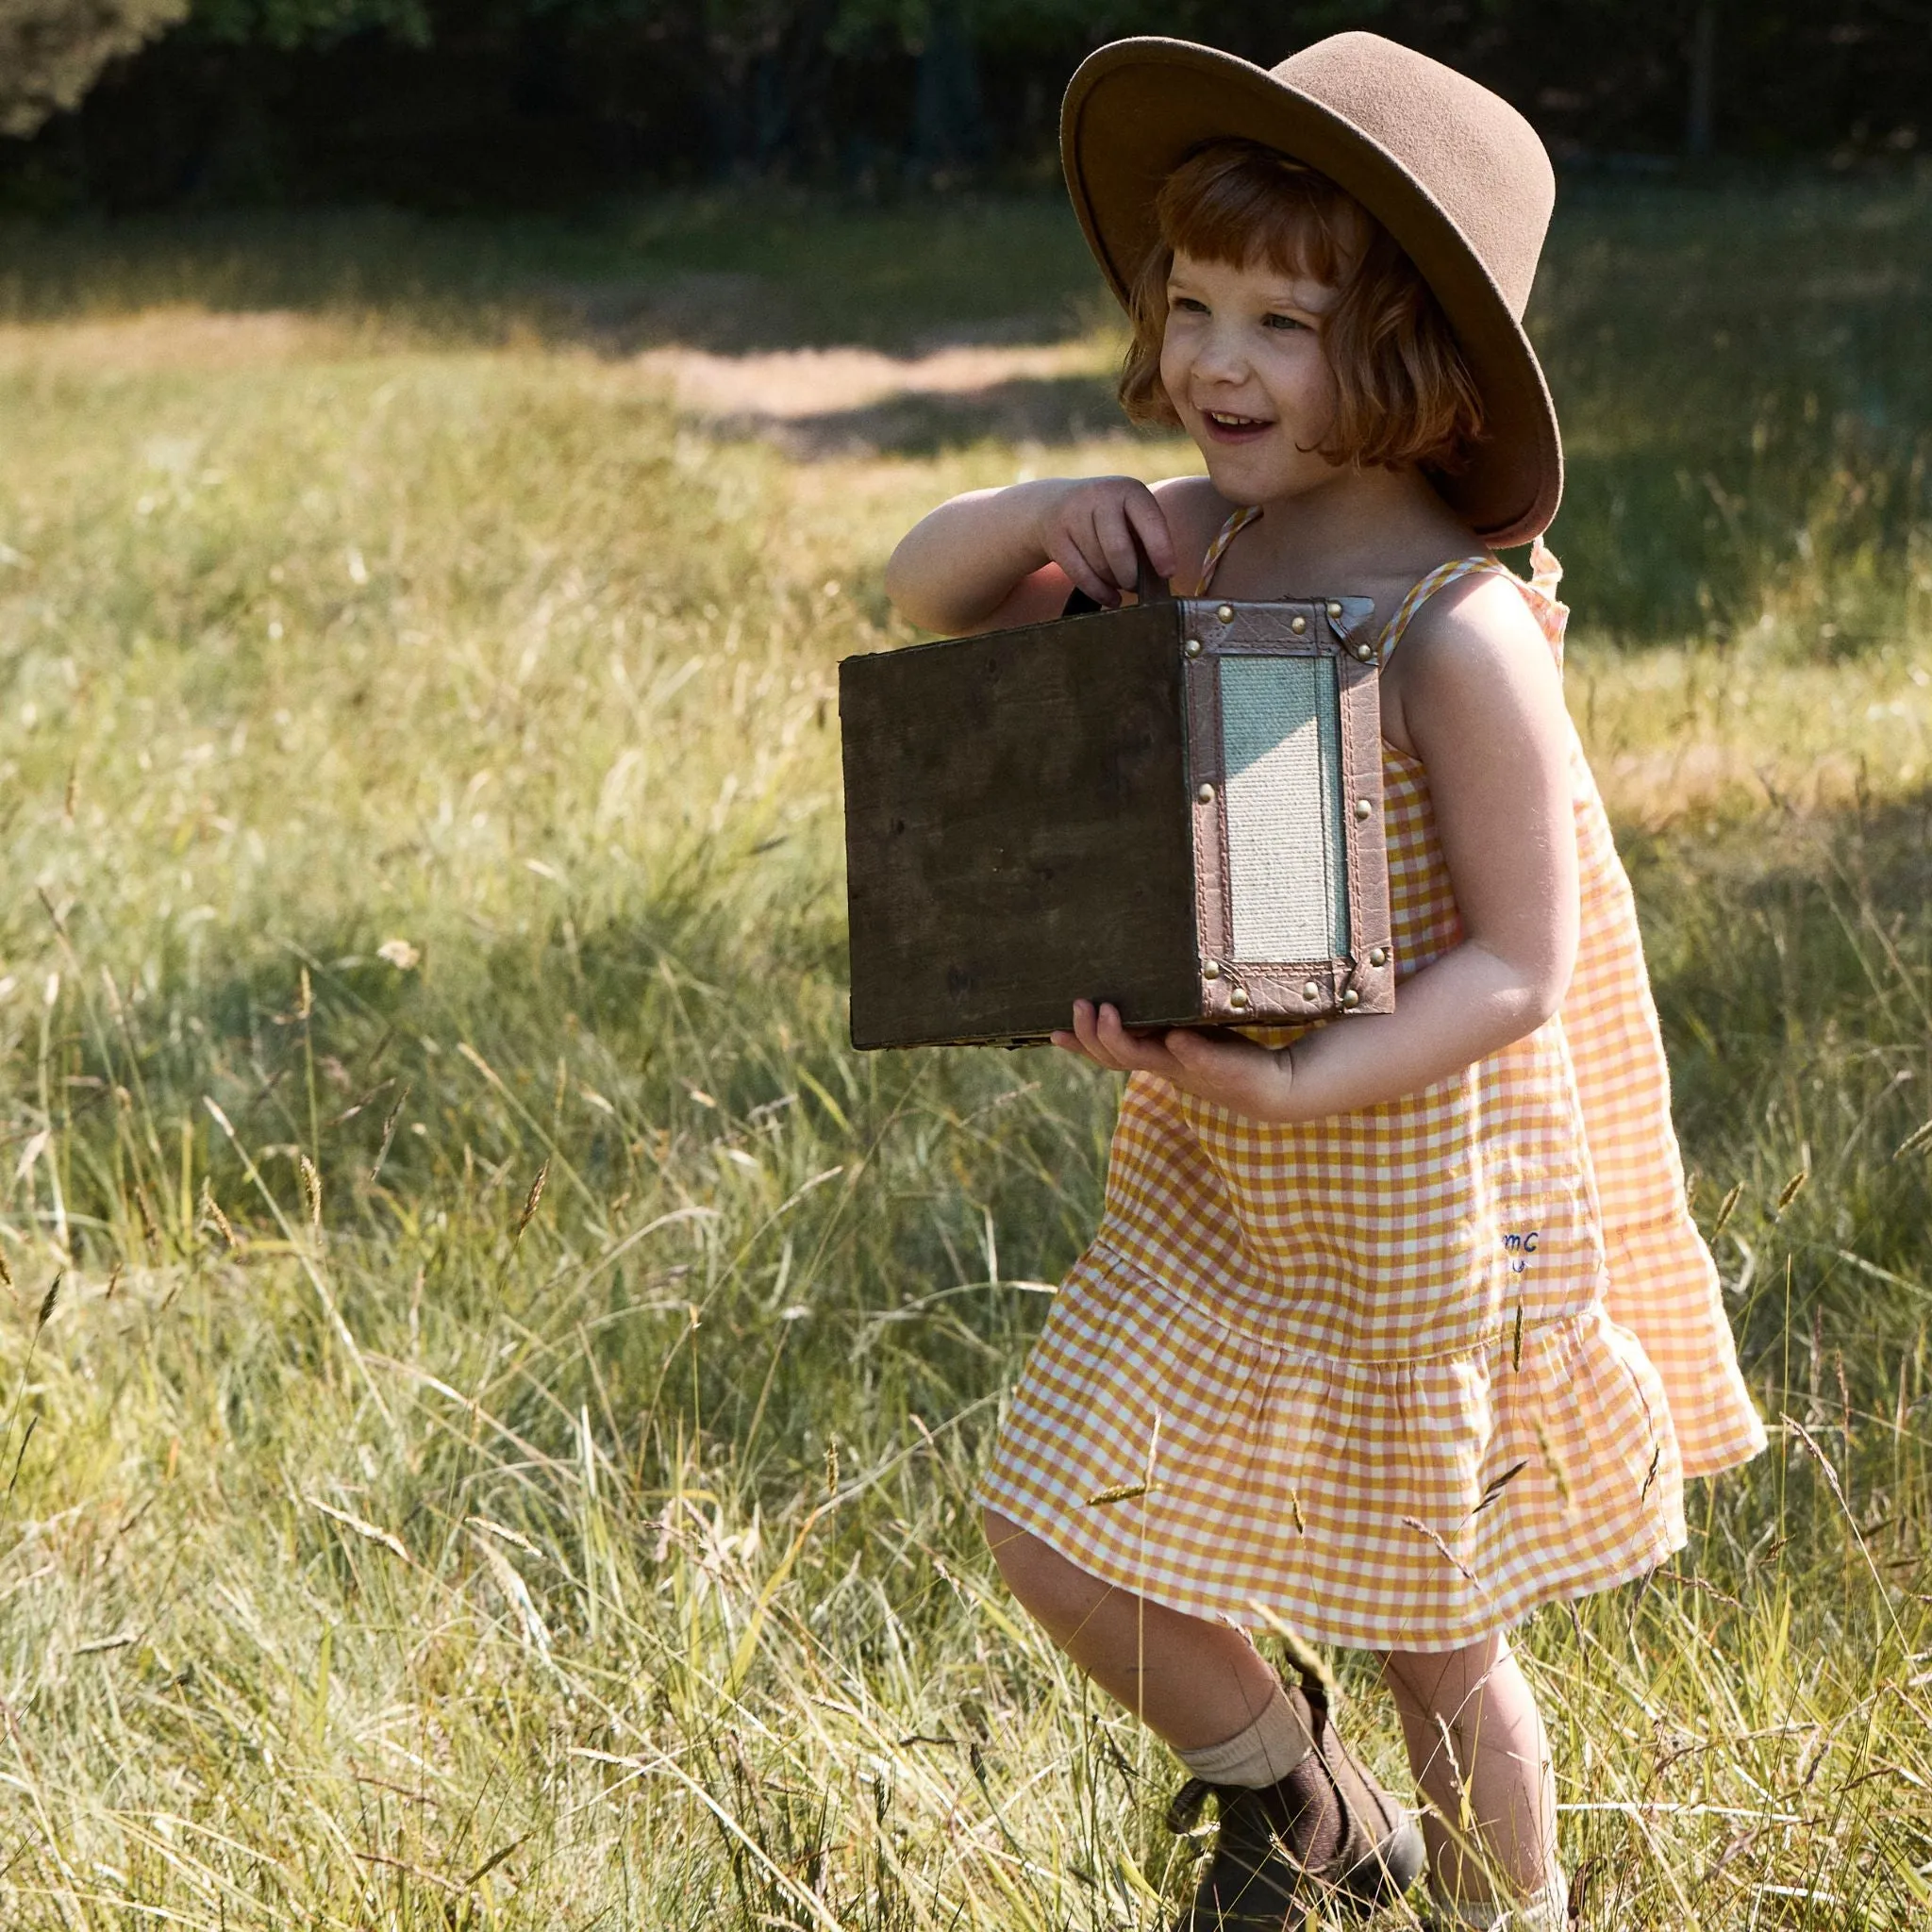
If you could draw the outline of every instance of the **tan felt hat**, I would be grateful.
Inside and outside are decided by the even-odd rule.
[[[1450,68],[1377,35],[1354,30],[1320,41],[1269,70],[1199,44],[1163,38],[1132,38],[1097,49],[1074,75],[1062,109],[1062,161],[1074,205],[1098,261],[1121,300],[1158,238],[1153,208],[1161,183],[1194,149],[1210,141],[1240,138],[1274,148],[1323,174],[1360,202],[1411,258],[1441,305],[1484,400],[1486,431],[1465,471],[1440,483],[1443,496],[1491,546],[1524,542],[1544,531],[1560,502],[1563,458],[1553,402],[1522,321],[1554,201],[1554,171],[1535,130],[1501,97]]]

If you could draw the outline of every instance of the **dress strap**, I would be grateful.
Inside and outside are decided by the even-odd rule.
[[[1235,538],[1261,514],[1259,506],[1248,506],[1236,509],[1230,514],[1210,544],[1204,558],[1200,575],[1193,596],[1204,597],[1208,593],[1214,576],[1228,548]]]
[[[1452,560],[1429,572],[1410,589],[1384,629],[1377,646],[1377,659],[1384,664],[1405,634],[1415,614],[1428,599],[1452,583],[1478,575],[1499,575],[1526,599],[1560,665],[1567,609],[1555,594],[1563,574],[1560,562],[1539,539],[1531,548],[1532,577],[1526,582],[1491,554],[1478,554]]]
[[[1448,561],[1432,569],[1412,586],[1385,626],[1378,641],[1376,658],[1384,663],[1404,636],[1416,612],[1437,592],[1466,577],[1499,571],[1513,575],[1494,558],[1486,555],[1474,555]]]

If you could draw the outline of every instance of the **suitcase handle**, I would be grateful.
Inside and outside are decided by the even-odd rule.
[[[1154,568],[1137,531],[1129,522],[1129,535],[1134,547],[1137,561],[1136,598],[1141,605],[1171,603],[1177,601],[1169,583]]]

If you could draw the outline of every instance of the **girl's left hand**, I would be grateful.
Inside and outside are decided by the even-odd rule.
[[[1291,1119],[1290,1096],[1294,1076],[1291,1053],[1265,1048],[1240,1036],[1175,1028],[1139,1032],[1126,1028],[1113,1005],[1074,1002],[1072,1031],[1055,1031],[1052,1043],[1113,1071],[1149,1073],[1167,1079],[1191,1096],[1252,1119],[1281,1122]]]

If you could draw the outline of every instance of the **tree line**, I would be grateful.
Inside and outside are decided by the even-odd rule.
[[[636,181],[770,175],[886,190],[911,182],[1041,169],[1051,160],[1059,89],[1084,51],[1123,33],[1179,33],[1270,63],[1322,34],[1353,25],[1383,31],[1474,73],[1523,107],[1558,155],[1651,165],[1680,156],[1824,156],[1842,163],[1911,154],[1932,125],[1932,0],[0,0],[0,199],[125,206],[175,201],[355,195],[488,203],[551,198]]]

